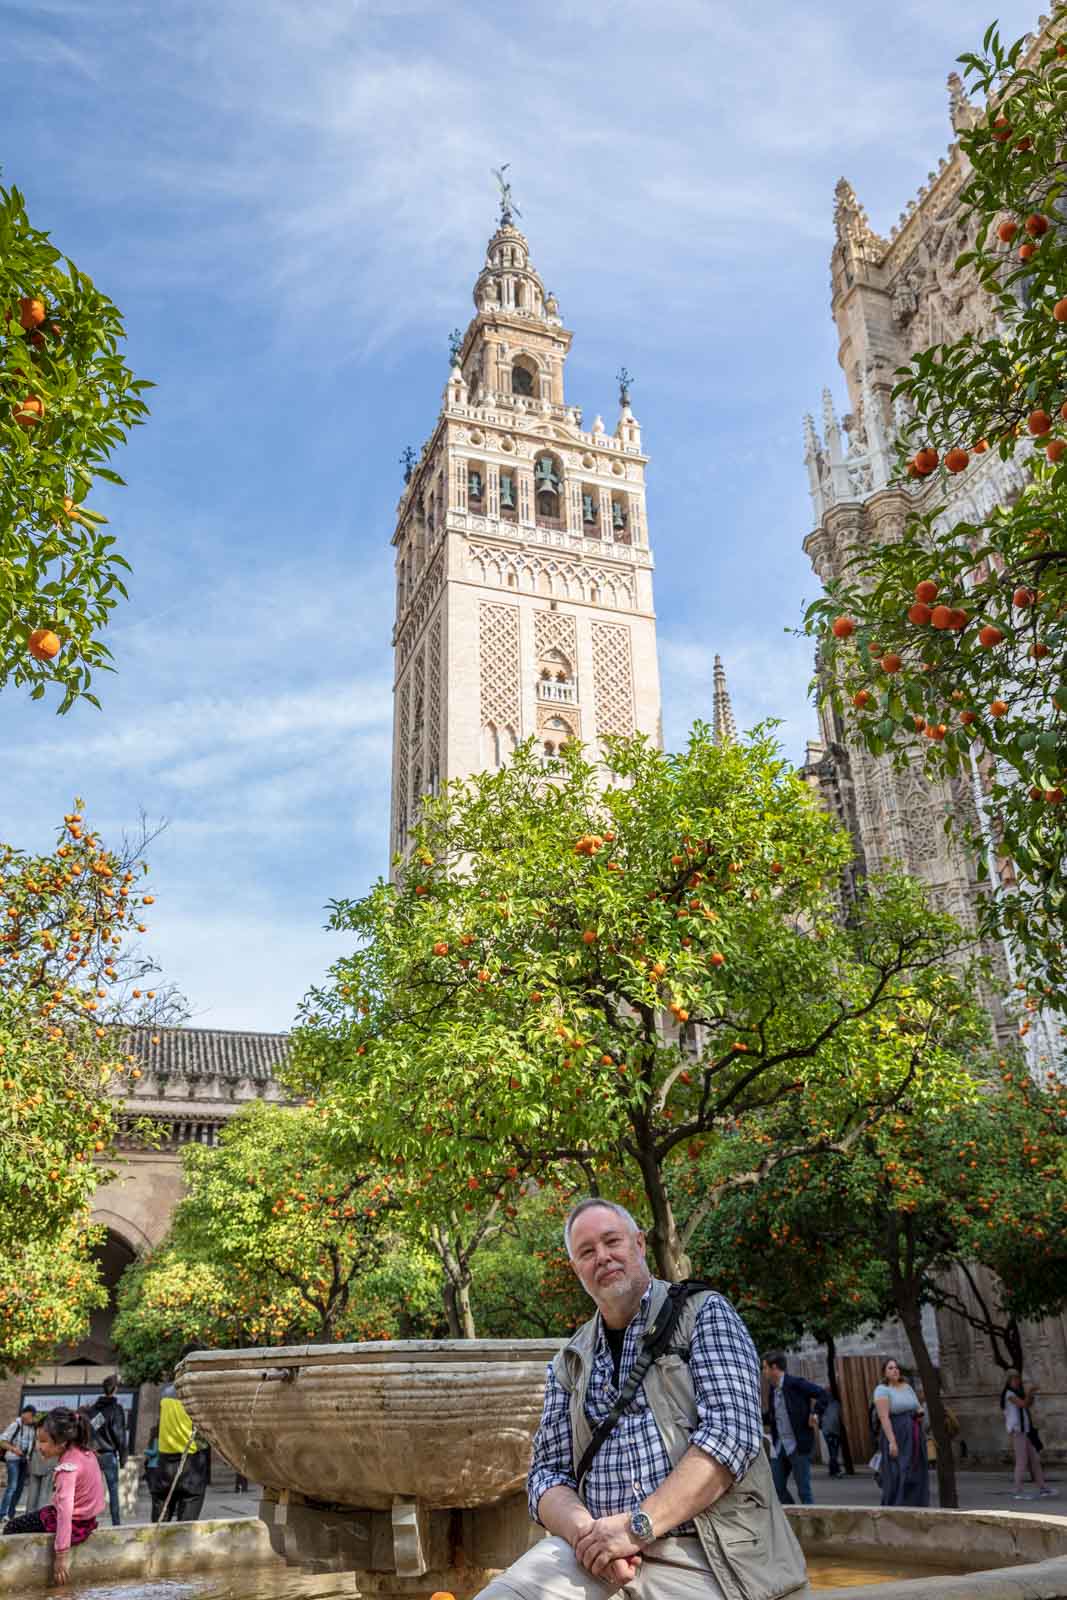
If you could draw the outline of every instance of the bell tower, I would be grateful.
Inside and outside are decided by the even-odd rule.
[[[409,452],[395,530],[396,596],[391,856],[405,851],[421,799],[449,780],[500,766],[519,742],[535,735],[546,763],[572,738],[594,749],[605,735],[643,732],[660,743],[660,698],[641,430],[630,405],[630,377],[620,373],[619,416],[612,434],[598,416],[589,430],[566,394],[565,366],[572,338],[530,258],[527,240],[515,225],[509,186],[502,184],[501,215],[474,288],[475,314],[464,333],[453,334],[451,365],[436,426],[419,453]]]

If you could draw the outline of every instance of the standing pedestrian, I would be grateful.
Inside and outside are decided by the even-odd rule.
[[[841,1442],[842,1416],[840,1402],[831,1394],[820,1419],[820,1430],[827,1448],[828,1458],[828,1474],[831,1479],[843,1475],[839,1458]]]
[[[0,1448],[3,1452],[7,1473],[7,1482],[3,1496],[0,1500],[0,1523],[13,1515],[28,1475],[29,1461],[35,1442],[35,1408],[31,1403],[22,1407],[18,1416],[0,1435]]]
[[[883,1365],[883,1381],[874,1389],[873,1402],[882,1434],[880,1472],[882,1505],[924,1507],[929,1506],[929,1475],[922,1405],[912,1385],[904,1377],[897,1361],[891,1357]]]
[[[779,1351],[763,1357],[762,1371],[770,1386],[770,1403],[765,1415],[770,1427],[771,1441],[771,1467],[778,1498],[786,1505],[795,1503],[788,1487],[788,1479],[792,1473],[801,1504],[812,1504],[811,1462],[814,1440],[811,1418],[814,1407],[817,1414],[823,1411],[831,1396],[825,1388],[788,1373],[786,1356]]]
[[[108,1492],[112,1526],[120,1525],[119,1471],[128,1458],[127,1433],[125,1409],[116,1397],[117,1379],[112,1375],[103,1380],[101,1396],[89,1408],[88,1415],[93,1430],[94,1444]]]
[[[541,1424],[535,1439],[527,1485],[530,1514],[549,1534],[481,1591],[483,1600],[605,1600],[621,1587],[630,1600],[776,1600],[806,1588],[804,1557],[777,1501],[761,1447],[759,1361],[741,1317],[725,1299],[701,1285],[672,1285],[649,1276],[644,1235],[628,1212],[611,1202],[586,1199],[572,1210],[563,1233],[572,1268],[598,1309],[549,1365]]]
[[[210,1478],[210,1451],[206,1442],[197,1439],[191,1417],[179,1398],[174,1383],[170,1382],[162,1389],[158,1433],[158,1465],[150,1480],[152,1499],[151,1521],[160,1521],[166,1504],[166,1521],[196,1520],[200,1514]]]
[[[1033,1427],[1030,1411],[1033,1400],[1039,1391],[1037,1385],[1025,1386],[1020,1373],[1013,1370],[1007,1373],[1000,1399],[1007,1431],[1011,1440],[1014,1454],[1014,1500],[1025,1500],[1052,1496],[1055,1491],[1046,1483],[1039,1453],[1033,1443]],[[1028,1493],[1023,1486],[1028,1469],[1036,1487],[1036,1494]]]
[[[92,1432],[86,1413],[59,1407],[49,1412],[36,1429],[36,1442],[43,1456],[55,1462],[54,1502],[9,1520],[3,1528],[4,1536],[45,1532],[54,1534],[53,1583],[61,1586],[70,1580],[70,1548],[85,1541],[94,1531],[105,1502],[105,1490],[97,1457],[92,1445]]]

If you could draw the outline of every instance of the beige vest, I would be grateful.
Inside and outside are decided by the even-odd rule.
[[[747,1473],[708,1509],[693,1519],[711,1570],[727,1600],[776,1600],[806,1589],[807,1573],[803,1555],[778,1500],[766,1456],[761,1448]],[[699,1420],[689,1365],[681,1356],[667,1354],[649,1368],[642,1387],[673,1468],[684,1456]],[[585,1401],[595,1353],[598,1320],[594,1315],[553,1360],[554,1375],[570,1396],[570,1418],[575,1471],[593,1432],[586,1416]],[[690,1344],[696,1315],[708,1296],[705,1291],[686,1298],[674,1337],[683,1348]],[[647,1322],[651,1327],[670,1285],[654,1278]]]

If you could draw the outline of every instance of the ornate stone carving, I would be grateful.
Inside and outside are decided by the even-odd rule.
[[[595,716],[598,736],[613,734],[625,736],[632,735],[635,729],[630,636],[629,627],[620,624],[593,622],[592,627],[592,642]]]
[[[408,816],[408,779],[410,767],[410,681],[406,680],[400,686],[397,703],[397,737],[396,770],[394,786],[395,805],[394,822],[394,840],[396,848],[401,848],[406,837]]]
[[[635,605],[634,581],[630,573],[603,567],[590,561],[574,562],[561,555],[540,554],[471,543],[468,547],[468,571],[472,579],[479,584],[556,597],[582,600],[610,609],[633,609]]]
[[[479,602],[479,669],[481,722],[511,727],[518,737],[521,720],[519,629],[519,611],[517,606]]]
[[[436,793],[442,768],[441,727],[441,708],[442,618],[439,610],[430,624],[427,649],[427,686],[428,706],[426,740],[427,766],[427,787],[430,793]]]
[[[534,614],[535,626],[535,655],[539,661],[546,659],[553,650],[559,650],[565,656],[573,671],[576,671],[577,655],[577,640],[575,619],[571,614],[539,608]]]

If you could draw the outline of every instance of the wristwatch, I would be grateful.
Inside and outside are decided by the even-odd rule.
[[[630,1515],[630,1530],[635,1540],[642,1544],[651,1543],[655,1537],[652,1521],[648,1514],[638,1507],[633,1510]]]

